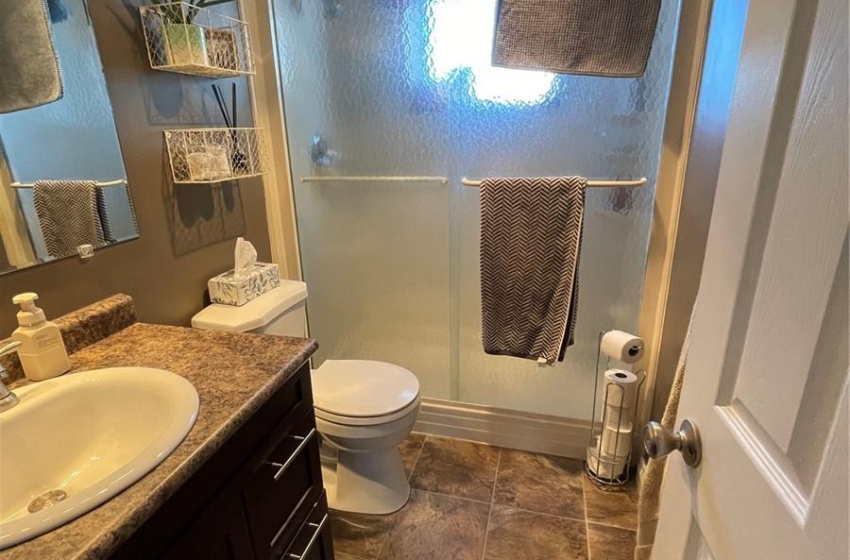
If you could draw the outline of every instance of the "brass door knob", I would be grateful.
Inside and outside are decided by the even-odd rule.
[[[695,424],[690,420],[686,419],[681,424],[679,430],[675,432],[654,421],[648,423],[643,432],[644,447],[650,458],[657,460],[665,457],[673,451],[680,451],[686,464],[691,467],[699,466],[702,454],[700,433]]]

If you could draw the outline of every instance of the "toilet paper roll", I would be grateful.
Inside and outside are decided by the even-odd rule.
[[[629,364],[633,364],[642,358],[644,353],[644,341],[640,337],[618,330],[612,330],[603,335],[600,345],[600,352],[615,360]]]
[[[591,472],[601,479],[613,480],[618,478],[624,473],[626,464],[625,460],[614,460],[601,454],[597,447],[587,447],[587,463]]]
[[[636,403],[636,398],[639,381],[638,377],[633,373],[626,370],[618,369],[610,369],[605,372],[604,376],[603,393],[606,405],[625,408],[633,408]]]
[[[619,430],[607,428],[602,431],[601,444],[602,456],[607,456],[619,460],[624,460],[628,456],[631,449],[632,437],[632,428]]]
[[[608,404],[605,408],[603,415],[603,427],[615,430],[619,429],[621,430],[625,429],[632,430],[634,419],[634,409],[630,407],[624,408]]]

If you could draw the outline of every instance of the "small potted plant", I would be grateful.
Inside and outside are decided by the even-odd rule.
[[[183,2],[171,2],[164,0],[151,0],[153,4],[157,6],[163,20],[162,34],[167,65],[188,65],[211,66],[211,59],[216,57],[209,52],[208,39],[208,29],[193,22],[200,10],[221,4],[233,2],[235,0],[190,0]]]

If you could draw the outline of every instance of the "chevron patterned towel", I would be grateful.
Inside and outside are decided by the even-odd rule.
[[[104,195],[94,181],[84,181],[45,180],[34,183],[34,206],[45,243],[50,256],[58,258],[76,254],[78,245],[91,244],[96,247],[103,246],[112,237],[107,216]]]
[[[503,178],[483,180],[481,186],[481,233],[480,242],[483,342],[485,353],[538,360],[542,358],[549,364],[563,360],[566,347],[573,342],[578,292],[578,273],[583,221],[586,179],[579,177],[557,178]]]

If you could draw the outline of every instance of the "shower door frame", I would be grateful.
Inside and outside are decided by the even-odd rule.
[[[664,130],[639,321],[639,331],[647,344],[647,353],[636,366],[649,372],[642,391],[637,420],[640,426],[649,419],[658,375],[672,378],[673,371],[657,372],[658,359],[665,341],[662,337],[666,307],[671,289],[670,281],[690,146],[712,0],[681,1],[679,23],[675,41],[673,68]],[[280,265],[284,276],[291,279],[302,278],[291,169],[285,123],[283,91],[278,74],[277,45],[274,31],[273,0],[237,0],[241,16],[252,30],[256,75],[249,77],[255,124],[266,131],[272,158],[272,172],[262,177],[273,260]],[[424,399],[417,431],[568,456],[582,457],[586,444],[589,422],[544,415],[511,411],[453,401]],[[517,426],[516,434],[505,434],[501,431],[505,425]],[[711,208],[703,208],[704,212],[710,215]],[[675,339],[667,345],[677,345]]]

